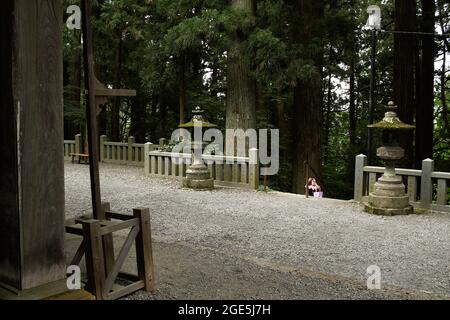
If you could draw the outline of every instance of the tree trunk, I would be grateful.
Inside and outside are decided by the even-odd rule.
[[[256,82],[254,78],[251,74],[251,63],[246,51],[244,50],[243,43],[246,37],[237,32],[234,38],[234,43],[229,53],[230,54],[228,63],[227,74],[226,129],[243,129],[244,131],[251,128],[256,129]],[[231,8],[243,10],[249,14],[253,19],[255,16],[255,0],[231,0]],[[227,154],[234,154],[236,150],[226,150]],[[234,137],[226,136],[227,142]]]
[[[178,122],[183,125],[186,121],[185,122],[186,101],[186,60],[183,56],[182,61],[180,67],[179,86],[179,117],[180,121]]]
[[[322,77],[323,51],[319,52],[306,48],[305,59],[310,59],[314,61],[316,70],[308,79],[298,79],[296,87],[294,91],[294,113],[293,111],[294,126],[293,130],[294,134],[293,187],[293,193],[303,194],[305,190],[306,177],[304,169],[305,161],[307,161],[311,167],[311,175],[317,178],[321,184],[321,157],[322,105]],[[311,42],[315,36],[319,36],[318,21],[323,18],[324,10],[324,4],[322,0],[297,0],[298,8],[303,27],[298,34],[298,42],[307,47]]]
[[[146,130],[145,120],[146,118],[146,112],[145,97],[141,95],[137,95],[136,97],[131,100],[131,117],[130,136],[135,136],[136,142],[141,143],[145,142]]]
[[[328,161],[329,151],[329,140],[330,134],[331,120],[331,116],[332,94],[332,75],[330,70],[328,77],[327,92],[327,102],[326,107],[325,114],[324,141],[324,162],[326,165]],[[331,54],[331,49],[330,52]]]
[[[111,137],[112,141],[121,142],[120,129],[120,117],[121,97],[115,97],[112,105],[111,114]],[[122,40],[120,35],[118,45],[116,52],[115,66],[116,66],[115,70],[114,83],[115,88],[121,88],[121,80],[122,58]]]
[[[414,71],[414,53],[416,48],[415,43],[415,35],[402,33],[402,34],[397,33],[394,37],[394,95],[395,103],[399,106],[398,113],[399,116],[405,123],[413,124],[415,104]],[[416,15],[416,5],[415,1],[407,0],[395,0],[395,25],[396,31],[409,32],[415,31]],[[405,164],[410,167],[413,162],[413,132],[401,133],[400,140],[400,145],[404,148],[406,153]]]
[[[354,54],[351,59],[350,68],[350,91],[349,96],[350,94],[349,101],[349,128],[350,150],[353,151],[356,149],[356,125],[357,121],[356,114],[356,94],[355,90],[356,86],[355,71],[355,63],[356,65]],[[354,158],[354,155],[351,157]]]
[[[67,78],[65,94],[66,103],[73,107],[81,108],[81,80],[82,60],[82,56],[80,40],[80,32],[74,29],[72,40],[71,38],[72,44],[76,46],[71,57],[70,57],[68,69],[66,73]],[[67,119],[63,122],[65,122],[64,129],[65,137],[70,140],[72,140],[76,134],[79,134],[81,129],[79,125],[77,126],[72,119]]]
[[[446,75],[447,55],[450,50],[450,46],[448,40],[444,38],[443,49],[443,55],[442,68],[440,78],[440,98],[442,106],[442,120],[448,136],[450,137],[450,121],[448,116],[449,112],[447,106],[446,88],[447,79]],[[439,19],[440,28],[442,33],[445,34],[446,32],[444,23],[443,18],[444,14],[443,5],[442,3],[438,1]]]
[[[434,107],[434,80],[435,42],[434,37],[425,35],[422,39],[422,57],[420,63],[420,84],[418,94],[418,101],[416,115],[416,154],[415,158],[416,168],[420,168],[423,160],[427,158],[432,158],[433,154],[433,145],[429,142],[433,141],[433,137],[434,125],[433,121]],[[435,16],[436,8],[434,0],[422,0],[422,17],[421,32],[435,33]]]

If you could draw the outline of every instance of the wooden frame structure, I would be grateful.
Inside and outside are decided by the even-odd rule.
[[[117,299],[138,290],[143,289],[149,292],[154,292],[155,288],[154,281],[154,269],[153,265],[150,220],[150,213],[148,208],[138,208],[133,210],[133,216],[112,212],[108,203],[104,203],[102,207],[106,220],[98,220],[87,218],[72,219],[66,222],[66,233],[84,237],[72,260],[71,265],[79,265],[84,255],[85,257],[87,276],[87,284],[86,289],[95,296],[97,300],[110,300]],[[134,275],[120,271],[131,249],[134,242],[136,249],[138,275]],[[112,233],[130,228],[129,233],[116,259],[115,260]],[[128,286],[119,285],[115,280],[123,280],[132,281]]]

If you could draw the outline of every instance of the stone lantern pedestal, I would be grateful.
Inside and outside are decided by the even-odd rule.
[[[193,157],[193,163],[186,169],[186,177],[183,178],[182,185],[184,188],[188,188],[196,190],[210,190],[214,188],[214,180],[211,176],[209,169],[205,164],[202,158],[203,150],[206,144],[202,141],[195,141],[195,139],[192,143]],[[217,127],[217,126],[204,120],[203,113],[200,107],[196,107],[193,111],[194,116],[190,122],[180,125],[179,127],[193,131],[194,137],[195,137],[200,133],[203,138],[203,130]]]
[[[211,176],[207,166],[204,163],[201,157],[203,150],[203,143],[199,142],[193,142],[193,163],[186,171],[186,176],[183,180],[183,187],[198,190],[210,190],[214,188],[214,180]]]
[[[413,213],[413,208],[409,203],[409,198],[405,192],[406,189],[401,177],[396,175],[395,170],[395,163],[405,157],[405,150],[398,146],[398,141],[397,132],[400,130],[410,130],[415,127],[402,123],[394,111],[396,107],[393,102],[390,102],[387,108],[392,110],[387,112],[384,119],[378,123],[369,127],[383,130],[383,140],[384,146],[377,149],[377,156],[385,162],[385,171],[383,175],[375,184],[374,192],[369,195],[369,202],[364,204],[366,212],[379,215],[393,216],[396,215],[407,215]]]

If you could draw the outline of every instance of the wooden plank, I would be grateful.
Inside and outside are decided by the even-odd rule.
[[[129,215],[127,215],[110,211],[106,211],[105,214],[108,219],[123,220],[129,220],[134,218],[133,216]]]
[[[138,275],[140,279],[144,281],[145,285],[146,292],[155,292],[154,267],[152,249],[151,224],[150,212],[148,208],[138,208],[133,210],[134,216],[139,219],[140,227],[140,231],[136,238],[136,252],[138,271]]]
[[[136,90],[128,89],[108,89],[96,88],[95,91],[95,95],[97,96],[110,97],[125,97],[136,96]]]
[[[101,227],[100,232],[101,235],[103,236],[122,230],[124,230],[131,227],[137,226],[139,223],[137,219],[133,218],[128,220],[119,222],[115,222],[114,224],[107,226]]]
[[[140,230],[140,226],[135,226],[130,232],[123,246],[120,251],[116,261],[114,262],[114,266],[108,274],[105,281],[103,293],[105,295],[109,294],[110,291],[126,259],[130,251],[131,247],[137,236]]]
[[[117,278],[119,279],[123,279],[128,281],[135,282],[140,281],[139,276],[137,275],[122,271],[118,274]]]
[[[65,229],[67,233],[75,235],[83,236],[83,232],[82,228],[81,228],[77,226],[66,226]]]
[[[70,264],[71,265],[79,265],[83,256],[84,256],[86,249],[86,241],[83,239],[74,256]]]
[[[130,294],[141,289],[145,286],[142,280],[134,283],[116,290],[106,296],[107,301],[108,300],[115,300]]]

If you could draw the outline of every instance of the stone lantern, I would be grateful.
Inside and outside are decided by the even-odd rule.
[[[193,153],[193,161],[186,171],[186,176],[183,180],[183,187],[198,190],[210,190],[214,188],[214,180],[211,176],[208,168],[205,164],[202,158],[203,151],[206,144],[203,140],[203,134],[205,130],[218,127],[217,126],[204,120],[203,111],[200,107],[196,107],[193,111],[194,116],[190,122],[180,125],[179,128],[188,129],[194,137],[191,146]],[[201,138],[196,136],[201,133]]]
[[[409,198],[405,192],[405,185],[403,184],[402,177],[396,175],[395,170],[395,164],[405,156],[405,151],[399,145],[398,140],[399,132],[406,130],[412,130],[416,127],[402,122],[398,117],[395,111],[397,107],[393,102],[389,102],[387,107],[388,111],[381,122],[367,126],[370,128],[382,130],[383,138],[383,146],[377,149],[377,156],[385,162],[385,171],[383,175],[375,184],[374,192],[369,195],[368,203],[365,204],[365,210],[369,213],[380,215],[392,216],[397,215],[407,215],[413,213],[413,208],[409,203]]]

